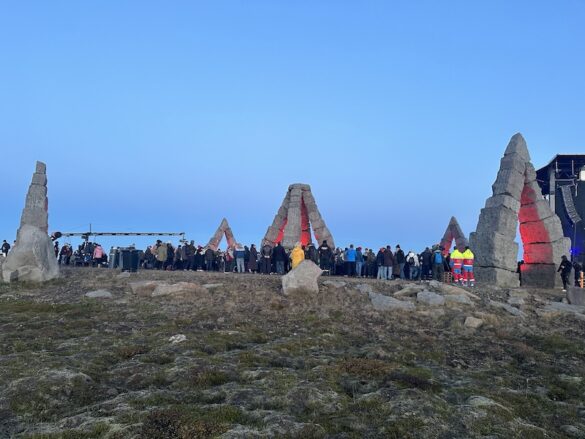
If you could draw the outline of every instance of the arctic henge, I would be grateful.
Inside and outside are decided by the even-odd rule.
[[[302,245],[306,245],[312,242],[311,235],[311,229],[312,227],[318,246],[325,239],[331,248],[335,248],[333,238],[322,217],[319,211],[309,185],[297,183],[290,185],[281,206],[276,215],[271,226],[269,227],[263,240],[262,245],[267,244],[273,246],[280,242],[285,249],[292,249],[299,241]]]
[[[486,200],[485,207],[481,211],[476,231],[470,235],[470,246],[476,255],[475,268],[477,282],[489,283],[505,287],[518,287],[519,281],[517,259],[519,246],[515,241],[519,222],[520,235],[524,250],[524,264],[521,269],[522,285],[543,288],[554,288],[560,281],[560,277],[556,275],[556,267],[563,255],[570,257],[570,239],[564,237],[560,220],[544,198],[536,179],[536,172],[531,162],[526,143],[521,134],[517,134],[512,137],[502,158],[496,180],[492,187],[493,195]]]
[[[14,248],[9,252],[6,260],[2,265],[2,277],[5,282],[20,281],[29,281],[38,282],[50,280],[59,276],[59,268],[54,252],[52,242],[48,234],[48,209],[47,186],[46,165],[41,162],[36,162],[36,171],[33,175],[31,184],[28,191]]]

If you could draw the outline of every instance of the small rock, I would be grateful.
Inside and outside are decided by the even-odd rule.
[[[467,402],[470,406],[475,407],[488,407],[493,406],[498,407],[507,411],[509,411],[509,409],[489,398],[481,396],[471,396],[468,400]]]
[[[341,288],[345,286],[346,286],[346,282],[333,280],[328,280],[323,282],[324,285],[331,286],[335,288]]]
[[[568,291],[567,292],[567,299],[569,303],[569,304],[574,305],[581,306],[585,306],[585,289],[583,289],[576,287],[569,287]]]
[[[368,284],[357,284],[355,288],[362,293],[367,294],[373,292],[373,290],[372,285]]]
[[[173,344],[177,344],[183,342],[187,340],[187,337],[183,334],[176,334],[178,335],[174,335],[169,338],[169,342]]]
[[[465,327],[473,329],[477,329],[483,325],[484,321],[480,319],[470,316],[468,316],[465,320],[464,325]]]
[[[507,301],[509,305],[514,305],[518,306],[526,304],[525,303],[524,298],[517,296],[510,296]]]
[[[446,303],[454,303],[470,305],[474,305],[474,304],[468,296],[462,295],[453,295],[449,294],[444,296]]]
[[[516,308],[510,305],[492,300],[490,300],[489,304],[494,307],[500,308],[515,316],[520,317],[524,317],[525,315],[523,312]]]
[[[581,306],[561,303],[562,302],[551,302],[546,306],[542,309],[539,309],[535,312],[541,317],[553,317],[564,314],[565,315],[572,315],[577,318],[585,320],[585,306]]]
[[[185,282],[180,282],[178,283],[169,285],[165,284],[161,284],[157,285],[151,295],[153,297],[173,295],[188,294],[196,293],[201,292],[202,289],[201,286],[195,283]]]
[[[124,272],[122,272],[117,275],[116,274],[116,278],[122,279],[131,277],[131,273],[126,271]]]
[[[420,285],[413,285],[402,289],[398,291],[393,294],[394,297],[404,297],[413,296],[424,290],[424,287]]]
[[[574,438],[585,438],[585,432],[577,427],[572,425],[564,425],[559,428],[568,436]]]
[[[563,374],[561,374],[557,377],[563,382],[575,385],[579,385],[583,380],[583,378],[579,376],[571,376]]]
[[[109,291],[100,289],[100,290],[91,291],[86,293],[85,296],[89,298],[97,298],[110,299],[114,296]]]
[[[442,296],[433,292],[427,291],[422,291],[417,294],[417,302],[423,303],[432,306],[442,306],[445,302],[445,298]]]
[[[374,309],[378,311],[397,310],[414,310],[415,306],[413,303],[396,299],[395,298],[372,292],[370,292],[369,295],[370,300]]]
[[[222,287],[225,284],[221,283],[209,283],[207,284],[202,284],[203,288],[210,289]]]

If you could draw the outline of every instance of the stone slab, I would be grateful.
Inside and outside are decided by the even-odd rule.
[[[509,195],[519,200],[524,186],[525,180],[524,174],[512,169],[499,170],[496,180],[492,186],[493,195]]]
[[[555,264],[560,262],[563,255],[569,257],[570,253],[570,241],[567,237],[550,243],[527,243],[523,245],[524,250],[523,259],[525,263],[534,264]]]
[[[517,267],[517,257],[519,244],[515,242],[513,238],[507,237],[495,232],[481,234],[477,233],[472,233],[470,237],[470,246],[474,252],[475,256],[476,265],[483,267],[495,267],[504,269],[510,271],[515,271]]]
[[[552,264],[524,264],[522,267],[522,286],[541,288],[549,288],[551,289],[557,287],[562,286],[562,281],[559,274],[556,272],[557,266]]]
[[[282,286],[284,295],[288,295],[295,290],[304,290],[316,294],[319,292],[318,283],[318,278],[322,275],[322,270],[310,260],[303,260],[298,266],[282,277]]]
[[[415,305],[411,302],[404,301],[393,298],[394,297],[387,296],[373,292],[368,293],[371,303],[375,310],[380,311],[385,311],[404,310],[411,311],[415,309]]]
[[[513,197],[509,195],[502,194],[500,195],[495,195],[487,199],[485,205],[486,208],[505,207],[513,211],[513,212],[518,213],[520,209],[520,201]]]
[[[557,241],[563,238],[564,236],[561,223],[558,217],[555,215],[548,218],[538,221],[522,223],[520,225],[520,231],[522,242],[527,244],[530,243],[544,243]]]
[[[568,291],[567,292],[567,297],[569,304],[574,305],[581,306],[585,306],[585,290],[581,288],[575,287],[569,287]]]
[[[502,206],[498,207],[484,208],[481,210],[476,232],[479,234],[496,232],[512,239],[516,238],[518,221],[517,214],[512,210]]]
[[[526,142],[522,135],[519,133],[517,133],[513,136],[512,136],[506,148],[504,155],[506,156],[514,154],[518,155],[521,158],[526,162],[531,162],[530,156]]]
[[[541,199],[534,203],[528,204],[523,204],[520,209],[518,213],[518,219],[520,223],[532,222],[536,221],[543,220],[552,216],[556,214],[551,210],[547,200]]]
[[[513,271],[492,267],[478,267],[480,266],[474,268],[474,272],[477,283],[495,285],[503,287],[508,287],[512,288],[520,285],[518,274]]]

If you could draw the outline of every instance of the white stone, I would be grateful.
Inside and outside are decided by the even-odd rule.
[[[465,320],[464,325],[465,327],[473,329],[477,329],[483,325],[484,321],[480,319],[470,316],[468,316]]]
[[[176,334],[178,335],[174,335],[169,338],[169,342],[172,344],[177,344],[183,342],[187,340],[187,337],[183,334]]]
[[[456,295],[450,294],[444,296],[445,300],[446,303],[457,304],[473,305],[473,303],[471,299],[467,296],[463,295]]]
[[[442,296],[433,292],[427,291],[422,291],[417,294],[417,302],[432,306],[439,306],[444,305],[446,299]]]
[[[100,298],[109,299],[113,297],[111,293],[106,290],[100,289],[95,291],[87,292],[85,295],[86,297],[91,298]]]
[[[318,279],[321,275],[322,271],[316,264],[309,260],[303,260],[298,266],[282,277],[282,286],[284,295],[288,295],[292,290],[304,290],[316,294],[319,292],[318,283]]]
[[[371,302],[374,309],[378,311],[401,310],[414,310],[415,306],[412,302],[402,301],[389,296],[387,296],[373,292],[368,293]]]
[[[331,286],[335,288],[341,288],[345,286],[346,286],[346,282],[333,280],[328,280],[323,282],[324,285]]]

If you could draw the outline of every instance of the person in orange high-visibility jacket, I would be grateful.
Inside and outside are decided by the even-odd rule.
[[[450,256],[450,263],[452,270],[454,283],[461,283],[463,278],[462,272],[463,260],[463,254],[456,246],[454,250]]]
[[[305,258],[304,250],[302,248],[300,243],[297,243],[291,253],[291,258],[292,266],[291,264],[292,269],[296,268]]]
[[[465,286],[469,285],[470,286],[474,286],[475,280],[473,271],[474,259],[474,255],[472,251],[467,246],[463,254],[463,285]]]

